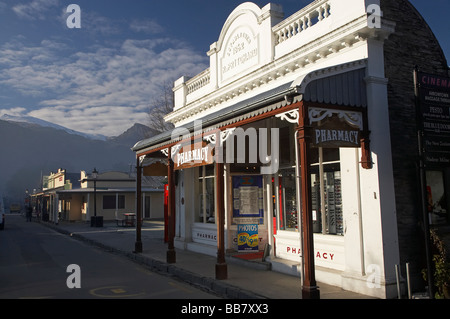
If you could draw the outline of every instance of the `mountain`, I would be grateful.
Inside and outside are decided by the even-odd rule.
[[[26,189],[32,190],[40,186],[41,174],[46,175],[61,168],[70,173],[79,173],[82,169],[89,173],[95,168],[101,172],[113,170],[120,171],[129,171],[134,168],[136,160],[131,148],[136,142],[149,136],[152,132],[143,125],[137,124],[117,137],[101,139],[85,136],[55,125],[39,125],[38,121],[26,122],[0,120],[0,147],[2,151],[0,157],[0,193],[10,198],[23,198]]]
[[[137,123],[120,135],[116,137],[111,137],[106,140],[120,144],[134,146],[134,144],[140,140],[153,136],[159,133],[159,132],[147,126]]]
[[[25,126],[36,125],[44,127],[49,127],[65,131],[68,133],[82,136],[88,138],[101,140],[105,140],[108,138],[99,134],[88,134],[76,131],[56,124],[37,118],[29,116],[14,116],[5,114],[0,117],[0,120],[19,123]]]

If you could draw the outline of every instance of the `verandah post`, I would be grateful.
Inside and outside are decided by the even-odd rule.
[[[216,172],[217,216],[217,245],[218,249],[217,254],[217,262],[215,267],[216,279],[221,280],[227,279],[227,265],[225,259],[224,236],[224,225],[225,221],[224,208],[224,175],[223,152],[221,139],[221,135],[220,130],[216,135],[216,157],[215,162],[216,168]]]
[[[168,179],[168,248],[166,258],[167,263],[176,263],[176,255],[174,247],[174,236],[175,214],[175,193],[174,170],[174,163],[172,159],[172,147],[168,147],[168,176],[167,174]]]
[[[301,191],[302,226],[302,234],[303,250],[302,254],[303,258],[303,269],[304,273],[302,287],[302,299],[320,299],[320,292],[317,286],[315,278],[314,245],[312,215],[311,181],[310,176],[310,165],[309,154],[311,138],[311,131],[308,125],[308,107],[302,102],[299,108],[299,124],[297,128],[298,132],[297,141],[299,147],[300,159]]]

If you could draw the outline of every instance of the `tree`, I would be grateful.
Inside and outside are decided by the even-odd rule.
[[[165,121],[164,116],[172,111],[174,106],[174,96],[171,85],[165,82],[163,85],[161,94],[153,99],[154,100],[150,103],[149,116],[149,126],[150,128],[159,132],[163,132],[171,130],[175,127],[173,124]]]

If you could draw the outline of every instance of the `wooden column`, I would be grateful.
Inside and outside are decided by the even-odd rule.
[[[168,149],[168,211],[168,250],[166,255],[166,259],[167,263],[176,263],[176,256],[174,246],[174,242],[175,208],[175,194],[174,167],[174,163],[172,159],[172,154],[171,156],[172,149],[170,146]]]
[[[217,222],[217,246],[218,250],[217,255],[217,262],[215,268],[216,275],[216,279],[221,280],[227,279],[227,265],[225,260],[224,235],[225,212],[224,209],[224,166],[222,156],[222,147],[220,135],[220,131],[216,136],[216,159],[215,163],[216,167],[216,178],[217,210],[216,214]]]
[[[308,107],[302,102],[299,108],[300,118],[299,116],[298,137],[297,135],[300,157],[301,191],[302,226],[304,277],[302,289],[302,299],[320,299],[320,294],[319,289],[316,284],[315,276],[313,232],[312,213],[311,185],[309,153],[311,134],[310,126],[308,128]]]
[[[135,248],[134,252],[137,253],[141,253],[142,251],[141,231],[142,219],[142,203],[141,199],[142,195],[141,191],[142,183],[141,177],[142,175],[142,168],[140,164],[139,158],[138,156],[136,163],[136,237]]]

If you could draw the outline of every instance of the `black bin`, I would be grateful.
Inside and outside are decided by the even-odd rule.
[[[103,227],[103,216],[91,216],[91,227]]]

